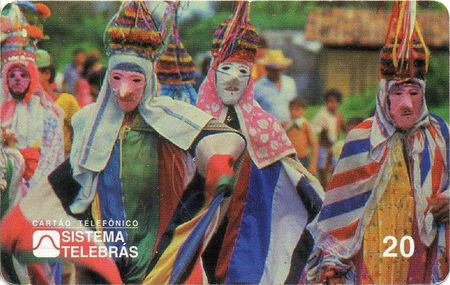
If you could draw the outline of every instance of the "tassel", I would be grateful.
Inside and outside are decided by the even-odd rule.
[[[249,12],[249,1],[235,1],[234,3],[233,14],[229,20],[228,24],[224,33],[223,39],[218,54],[215,59],[213,63],[213,67],[217,67],[219,63],[229,56],[233,51],[235,40],[241,36],[241,31],[240,27],[244,25],[248,22]]]
[[[417,48],[415,43],[419,41],[419,45],[425,49],[425,73],[428,69],[429,61],[429,51],[426,46],[418,24],[416,20],[417,12],[416,6],[417,4],[415,0],[411,1],[396,1],[394,2],[391,16],[385,41],[385,46],[388,47],[392,45],[392,64],[395,70],[396,76],[405,77],[414,77],[416,72],[414,62],[417,58]]]

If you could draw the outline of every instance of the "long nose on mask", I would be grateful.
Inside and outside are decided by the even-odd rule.
[[[121,98],[123,98],[128,97],[126,96],[132,92],[132,88],[131,87],[128,83],[124,82],[126,83],[122,83],[119,88],[119,97]]]
[[[413,110],[413,106],[411,97],[409,96],[402,96],[399,103],[399,110],[402,112],[409,112]]]
[[[233,85],[235,86],[239,84],[240,80],[238,71],[231,71],[226,79],[226,82],[224,82],[228,85]]]

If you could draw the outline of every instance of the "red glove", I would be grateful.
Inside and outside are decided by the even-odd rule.
[[[232,167],[234,162],[233,156],[229,155],[213,155],[209,160],[207,164],[205,185],[206,195],[207,200],[212,199],[215,193],[215,190],[218,185],[220,180],[225,176],[231,177],[234,175],[234,171]]]
[[[20,151],[25,161],[25,167],[24,178],[28,181],[33,175],[38,165],[39,160],[40,156],[40,148],[33,147],[29,147],[21,150]]]

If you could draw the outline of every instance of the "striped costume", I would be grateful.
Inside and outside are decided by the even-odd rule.
[[[234,81],[246,82],[238,84],[240,93],[232,94],[239,99],[233,104],[225,103],[219,78],[219,71],[226,74],[237,64],[246,65],[250,70],[255,58],[259,37],[247,17],[249,1],[236,1],[233,15],[216,29],[212,47],[213,63],[200,89],[197,106],[233,128],[240,130],[247,140],[246,153],[240,162],[234,191],[229,200],[222,204],[221,211],[223,217],[220,226],[203,255],[204,262],[210,282],[232,284],[270,284],[297,283],[311,251],[313,244],[312,236],[305,229],[307,223],[314,219],[322,204],[322,188],[317,180],[294,158],[295,150],[282,127],[277,123],[275,118],[261,108],[254,98],[254,86],[252,78],[227,76],[221,77],[230,86],[236,86]],[[229,67],[222,72],[222,63]]]
[[[188,104],[163,96],[156,96],[156,75],[153,69],[154,57],[162,41],[149,10],[143,1],[125,1],[107,29],[110,55],[105,79],[96,102],[82,109],[74,115],[72,122],[74,137],[70,158],[33,188],[5,218],[0,226],[0,243],[7,250],[31,255],[34,250],[31,237],[35,229],[32,221],[39,221],[45,225],[41,228],[61,235],[66,232],[86,237],[94,230],[98,233],[124,237],[118,240],[75,239],[61,240],[61,248],[76,247],[90,254],[84,257],[69,251],[54,257],[65,258],[90,269],[97,274],[86,274],[86,280],[77,280],[81,283],[132,283],[157,284],[202,282],[203,275],[201,262],[195,262],[200,248],[206,245],[209,231],[214,231],[215,207],[231,184],[232,162],[239,158],[245,146],[245,139],[234,130],[214,120],[212,116]],[[118,71],[140,73],[145,79],[145,84],[134,110],[126,114],[135,116],[125,125],[125,111],[119,105],[116,91],[110,81],[114,73]],[[91,254],[90,250],[99,246],[117,254],[109,255]],[[128,220],[138,222],[137,227],[116,227],[114,222],[124,223]],[[45,224],[49,220],[65,221],[63,226]],[[114,226],[104,227],[101,221],[112,222]],[[136,254],[130,254],[133,246]],[[122,254],[128,248],[128,254]]]
[[[421,117],[412,130],[403,133],[396,130],[388,120],[385,114],[387,93],[383,87],[391,84],[381,80],[381,89],[377,96],[377,111],[375,116],[364,121],[349,132],[342,152],[332,178],[327,187],[324,204],[316,223],[309,227],[316,240],[316,251],[309,263],[308,280],[313,281],[320,277],[325,266],[332,264],[336,265],[339,272],[345,273],[347,281],[361,283],[377,283],[371,273],[375,271],[370,266],[364,242],[374,242],[374,237],[368,239],[372,222],[388,221],[383,215],[373,216],[381,210],[380,205],[386,202],[387,193],[398,174],[397,163],[404,163],[408,172],[405,177],[410,177],[402,187],[408,187],[413,202],[409,212],[405,214],[412,223],[412,229],[408,230],[416,245],[416,249],[407,266],[409,272],[402,282],[415,283],[427,283],[444,279],[448,270],[447,258],[448,250],[448,231],[447,226],[433,222],[433,217],[427,209],[427,197],[443,192],[448,195],[448,177],[449,139],[448,125],[439,117],[429,114],[425,104],[423,106]],[[393,220],[392,236],[397,227],[404,226],[394,218],[388,217]],[[415,271],[419,268],[424,268],[424,261],[426,269],[418,276]],[[426,260],[420,260],[421,251],[426,251]],[[383,249],[378,249],[378,255],[382,254],[388,245]],[[425,84],[420,80],[423,88]],[[404,159],[401,153],[405,152]]]

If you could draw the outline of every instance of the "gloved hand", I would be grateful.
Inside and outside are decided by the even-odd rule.
[[[39,160],[40,156],[40,148],[34,147],[30,147],[20,150],[20,151],[25,161],[25,170],[23,178],[24,177],[28,182],[33,175],[38,165]]]
[[[231,155],[221,155],[217,154],[212,156],[211,156],[207,164],[205,184],[206,198],[209,202],[214,196],[217,188],[225,187],[231,192],[233,185],[233,180],[234,173],[233,166],[234,160]]]
[[[320,278],[319,283],[322,284],[344,284],[345,282],[345,274],[337,270],[335,265],[330,265],[325,268],[323,273]]]
[[[449,222],[449,207],[450,201],[448,197],[442,192],[437,193],[429,197],[427,197],[427,200],[428,204],[425,213],[429,210],[433,216],[435,221],[439,223],[446,224],[450,223]]]

